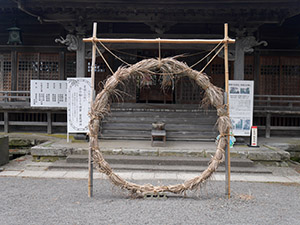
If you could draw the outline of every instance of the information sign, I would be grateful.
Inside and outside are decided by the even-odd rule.
[[[229,109],[230,117],[232,122],[233,130],[233,134],[236,136],[250,136],[250,132],[252,124],[253,116],[253,107],[254,85],[254,81],[236,80],[229,80]]]
[[[91,78],[67,78],[68,86],[67,96],[68,100],[67,116],[68,126],[68,133],[85,133],[89,131],[88,126],[89,120],[89,116],[88,114],[90,110],[91,92],[92,94],[91,85]]]
[[[67,81],[65,80],[31,80],[30,95],[30,103],[31,107],[62,107],[66,108],[67,106]]]

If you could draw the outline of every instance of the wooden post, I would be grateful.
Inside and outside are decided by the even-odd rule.
[[[47,112],[47,133],[50,134],[52,133],[52,119],[51,114],[52,116],[51,112]]]
[[[60,51],[59,54],[59,78],[60,80],[64,80],[66,79],[65,72],[65,53],[64,51]]]
[[[88,196],[91,197],[93,196],[93,166],[92,149],[90,145],[89,150],[89,158],[88,163],[89,168],[88,187]],[[94,87],[95,79],[95,70],[96,52],[96,47],[93,43],[92,45],[92,57],[91,76],[91,84],[92,88],[91,101],[91,107],[92,107],[94,99],[95,93]],[[97,29],[97,24],[95,21],[93,24],[93,39],[96,39]]]
[[[271,122],[271,114],[269,113],[267,113],[266,118],[265,134],[266,139],[267,138],[270,138]]]
[[[4,132],[7,133],[9,132],[9,122],[8,113],[6,110],[4,113]]]
[[[228,55],[228,23],[224,24],[224,41],[225,39],[224,48],[224,55],[225,75],[225,87],[226,97],[227,111],[228,117],[229,115],[229,94],[228,90],[229,74]],[[228,128],[227,133],[227,145],[225,154],[226,172],[226,194],[229,200],[230,198],[230,144],[229,146],[230,140],[230,131]]]
[[[18,60],[18,55],[16,50],[14,47],[14,49],[11,53],[11,89],[12,91],[16,91],[17,89],[17,84],[18,86],[17,81],[18,81],[17,76]]]

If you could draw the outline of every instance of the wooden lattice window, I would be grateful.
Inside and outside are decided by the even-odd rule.
[[[223,88],[225,87],[225,74],[224,59],[217,57],[211,62],[209,76],[211,76],[211,82],[216,86]]]
[[[280,94],[279,82],[280,80],[280,68],[279,57],[269,56],[261,56],[260,59],[260,94],[267,94],[276,95]]]
[[[51,80],[59,80],[59,54],[57,53],[18,53],[18,60],[17,83],[17,90],[22,90],[26,91],[30,90],[30,80],[34,79]]]
[[[244,79],[247,80],[254,80],[254,57],[252,56],[245,56],[244,73]]]
[[[198,104],[201,100],[203,96],[203,91],[199,86],[195,84],[195,82],[190,80],[188,77],[184,77],[177,81],[176,88],[176,101],[177,103],[186,104]]]
[[[74,53],[68,53],[66,54],[65,71],[66,77],[76,77],[76,54]]]
[[[57,54],[47,54],[41,53],[39,59],[39,79],[44,80],[58,80],[59,78],[59,55]]]
[[[280,83],[284,85],[280,85],[280,94],[285,95],[300,95],[300,57],[280,57],[281,70]]]
[[[2,53],[4,54],[0,54],[0,90],[3,91],[7,91],[11,90],[11,54],[9,53]]]
[[[30,80],[33,79],[38,79],[39,77],[39,54],[37,53],[19,53],[18,56],[18,63],[17,82],[17,90],[21,91],[25,91],[30,90]]]

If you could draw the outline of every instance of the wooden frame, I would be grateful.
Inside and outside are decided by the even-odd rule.
[[[96,52],[96,42],[111,43],[155,43],[160,45],[161,43],[176,44],[215,44],[224,43],[224,53],[225,75],[225,87],[226,99],[224,99],[227,106],[227,114],[229,118],[229,97],[228,88],[229,76],[228,53],[228,44],[235,43],[235,40],[228,37],[228,23],[224,24],[224,39],[163,39],[158,38],[154,39],[130,39],[126,38],[122,39],[108,39],[110,38],[103,39],[99,39],[96,37],[97,29],[97,23],[93,23],[93,37],[83,39],[83,42],[88,42],[93,43],[92,60],[92,68],[91,75],[92,81],[94,81],[95,69],[95,64]],[[228,129],[226,133],[227,138],[226,151],[225,156],[226,154],[226,162],[225,160],[226,166],[226,194],[230,199],[230,147],[229,149],[230,130]],[[87,196],[92,197],[92,189],[93,185],[92,178],[92,148],[90,145],[89,152],[89,171],[88,188],[89,192]],[[93,90],[94,94],[94,84],[92,84]],[[93,101],[90,103],[93,104]]]

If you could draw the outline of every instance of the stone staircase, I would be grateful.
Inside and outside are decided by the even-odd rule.
[[[142,104],[124,103],[122,104],[113,104],[111,107],[111,114],[102,121],[100,132],[100,138],[105,139],[122,139],[145,140],[151,140],[151,135],[152,123],[157,122],[163,122],[167,125],[165,127],[167,134],[167,140],[194,141],[213,141],[217,135],[215,124],[217,120],[216,110],[205,110],[196,105],[159,104]]]

